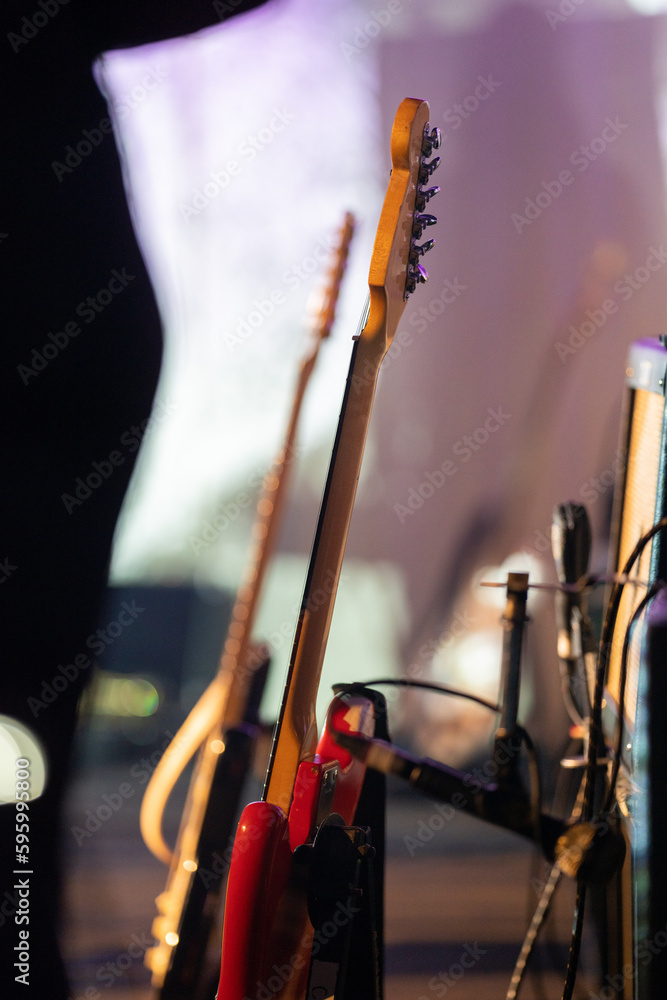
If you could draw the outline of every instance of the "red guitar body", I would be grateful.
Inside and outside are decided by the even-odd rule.
[[[373,732],[373,706],[366,698],[334,699],[313,761],[304,761],[299,766],[290,813],[262,800],[246,806],[239,822],[228,879],[218,1000],[283,1000],[295,996],[305,997],[309,972],[309,960],[314,931],[308,915],[301,867],[293,852],[303,845],[311,845],[322,822],[332,815],[339,816],[345,826],[352,826],[365,775],[365,766],[334,742],[331,729],[369,734]]]

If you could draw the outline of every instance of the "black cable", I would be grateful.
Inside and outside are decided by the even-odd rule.
[[[517,724],[516,728],[525,746],[528,759],[530,817],[534,838],[537,843],[541,843],[541,807],[542,797],[540,776],[536,750],[533,742],[527,731]]]
[[[622,569],[621,580],[614,583],[610,595],[601,633],[594,700],[592,707],[588,762],[586,775],[587,791],[587,800],[584,811],[584,819],[590,818],[590,802],[597,764],[597,753],[599,740],[601,736],[601,716],[604,685],[610,658],[613,632],[615,627],[624,587],[635,563],[650,540],[660,531],[667,527],[667,517],[664,517],[639,539]],[[621,715],[624,706],[619,705]]]
[[[524,974],[538,934],[548,913],[555,890],[563,874],[558,865],[554,864],[550,872],[549,877],[542,891],[538,904],[523,942],[519,955],[517,959],[506,995],[505,1000],[515,1000],[524,981]]]
[[[615,794],[615,789],[622,760],[624,731],[624,703],[627,680],[630,643],[634,627],[646,608],[648,604],[665,585],[662,581],[657,581],[649,589],[647,593],[637,606],[626,629],[623,643],[619,676],[619,690],[618,701],[619,707],[614,755],[607,793],[601,815],[606,817],[611,811]]]
[[[589,744],[584,786],[584,797],[582,816],[584,821],[590,820],[598,765],[598,749],[602,735],[602,704],[604,688],[611,652],[611,641],[617,618],[624,586],[635,563],[650,540],[660,531],[667,527],[667,517],[664,517],[639,539],[621,571],[621,581],[616,581],[612,587],[601,632],[594,696],[589,727]],[[586,893],[583,881],[579,880],[573,923],[572,937],[562,1000],[571,1000],[576,979],[582,935]],[[622,703],[619,707],[621,714],[623,710]]]
[[[563,873],[558,864],[554,863],[544,886],[517,959],[506,995],[505,1000],[516,1000],[523,981],[525,971],[533,950],[534,944],[548,914],[554,893],[561,879]],[[570,816],[570,822],[576,822],[580,817],[583,800],[584,783],[582,779]]]
[[[462,691],[443,685],[439,685],[431,682],[419,681],[409,678],[382,678],[366,682],[359,682],[341,683],[331,686],[336,695],[343,693],[349,693],[366,688],[385,685],[392,686],[416,687],[466,699],[476,703],[495,713],[499,713],[502,709],[498,705],[471,693]]]
[[[336,696],[348,694],[383,685],[415,687],[443,694],[448,694],[469,700],[498,714],[501,710],[499,706],[473,694],[430,682],[419,681],[408,678],[381,678],[366,682],[341,683],[331,686]],[[541,783],[535,746],[527,730],[517,724],[516,730],[526,750],[528,760],[530,815],[530,822],[536,842],[541,841]]]
[[[667,528],[667,517],[664,517],[640,538],[612,587],[601,634],[593,704],[591,710],[587,764],[578,802],[583,819],[589,821],[592,809],[594,786],[597,773],[599,740],[602,734],[602,699],[611,651],[611,639],[616,623],[623,590],[635,563],[650,540],[660,531]],[[627,680],[627,664],[631,631],[636,621],[663,584],[655,583],[634,611],[625,633],[619,680],[619,715],[615,758],[602,814],[608,814],[612,805],[622,752],[624,699]],[[515,1000],[521,985],[525,968],[539,930],[542,926],[561,873],[555,864],[544,889],[524,941],[505,1000]],[[587,885],[580,878],[578,882],[569,955],[562,1000],[571,1000],[577,976],[582,939]],[[389,685],[420,688],[467,699],[497,713],[501,708],[473,694],[433,683],[400,678],[386,678],[368,682],[333,686],[336,694],[372,686]],[[528,754],[530,787],[531,819],[534,829],[539,829],[541,792],[535,748],[527,732],[517,727]],[[583,585],[589,587],[601,581],[591,575]]]
[[[573,918],[573,927],[565,981],[561,1000],[571,1000],[577,976],[583,930],[583,919],[586,895],[586,883],[580,878],[577,884],[577,893]]]
[[[419,681],[409,678],[381,678],[366,682],[341,683],[333,685],[332,689],[336,695],[347,694],[383,685],[414,687],[464,698],[480,705],[497,714],[501,712],[501,707],[469,692],[463,692],[444,685],[439,685],[431,682]],[[539,768],[535,746],[528,732],[524,727],[517,725],[516,730],[527,751],[530,792],[531,823],[536,841],[540,842],[541,790]]]
[[[610,658],[611,638],[616,622],[623,590],[633,566],[650,540],[660,531],[667,527],[666,516],[641,537],[624,565],[620,579],[614,581],[601,634],[594,698],[591,714],[587,765],[583,784],[583,801],[581,811],[584,820],[590,819],[598,759],[598,744],[602,733],[601,718],[603,689]],[[619,717],[616,754],[604,809],[605,815],[610,810],[620,765],[623,734],[623,707],[627,677],[627,664],[630,633],[635,622],[651,599],[662,585],[654,584],[633,614],[625,634],[619,684]],[[538,932],[545,918],[552,896],[560,877],[554,866],[537,908],[516,965],[506,1000],[512,1000],[516,997],[522,981],[524,970]],[[562,1000],[571,1000],[577,975],[582,938],[586,895],[586,884],[579,879],[573,919],[573,928]],[[467,699],[499,713],[500,707],[472,694],[444,686],[410,679],[385,678],[363,683],[335,685],[333,689],[336,694],[379,685],[395,685],[420,688]],[[531,819],[535,830],[539,828],[540,800],[539,772],[534,746],[527,732],[517,726],[528,753],[530,785]],[[598,581],[591,577],[586,580],[585,586],[593,585]]]

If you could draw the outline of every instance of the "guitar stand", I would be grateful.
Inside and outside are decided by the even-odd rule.
[[[306,865],[308,912],[314,928],[314,938],[306,1000],[383,1000],[383,899],[385,846],[386,777],[370,768],[366,773],[353,825],[348,827],[334,814],[322,824],[311,847],[298,848],[294,858]],[[375,710],[375,733],[377,738],[388,739],[386,700],[379,692],[355,688],[355,694],[367,697],[373,702]]]

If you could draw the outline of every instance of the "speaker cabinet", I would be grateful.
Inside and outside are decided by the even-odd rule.
[[[658,624],[665,615],[654,608],[635,627],[629,649],[626,691],[621,700],[620,683],[623,642],[632,616],[651,582],[667,578],[667,534],[661,531],[649,542],[630,574],[634,582],[625,585],[613,635],[606,691],[605,725],[608,742],[613,746],[619,714],[624,718],[623,762],[617,786],[618,805],[628,848],[625,864],[608,893],[608,966],[606,986],[625,1000],[651,1000],[667,996],[667,905],[664,870],[667,866],[667,828],[661,823],[667,813],[663,802],[667,788],[667,673],[665,633],[667,626]],[[665,380],[667,369],[667,351],[662,340],[646,339],[633,344],[628,354],[621,448],[623,469],[615,493],[611,569],[620,572],[641,536],[666,514],[667,440],[665,412]]]

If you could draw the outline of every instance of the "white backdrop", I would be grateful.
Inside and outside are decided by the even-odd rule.
[[[546,539],[555,503],[586,500],[598,540],[597,565],[604,557],[627,344],[662,330],[666,289],[664,195],[659,120],[664,22],[629,14],[621,4],[479,4],[281,0],[193,38],[107,57],[104,70],[124,144],[138,225],[161,298],[167,334],[167,357],[155,415],[117,542],[113,573],[117,581],[210,582],[235,588],[244,564],[252,513],[235,502],[253,489],[280,441],[302,343],[301,322],[309,294],[323,275],[317,257],[348,208],[360,219],[338,323],[311,385],[302,436],[303,451],[260,623],[262,634],[275,637],[276,664],[266,712],[273,710],[290,644],[280,627],[294,620],[357,317],[362,305],[372,241],[386,182],[391,121],[403,96],[426,98],[444,135],[435,250],[429,257],[430,282],[413,297],[381,379],[323,682],[414,669],[495,698],[498,678],[498,609],[481,603],[470,582],[481,567],[523,550],[515,565],[553,579]],[[559,695],[550,604],[533,607],[526,693],[547,745],[559,738]],[[403,725],[431,752],[456,757],[489,721],[431,699],[406,701]],[[157,86],[135,90],[149,67]],[[215,516],[228,526],[203,536]]]

